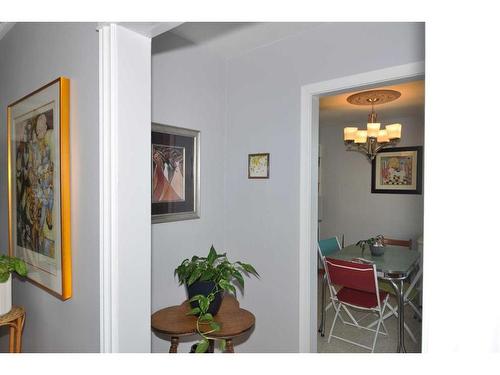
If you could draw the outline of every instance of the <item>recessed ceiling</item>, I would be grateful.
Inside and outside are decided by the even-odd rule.
[[[393,120],[398,118],[413,117],[423,117],[424,113],[425,83],[423,79],[399,84],[386,86],[382,86],[369,89],[386,89],[400,91],[401,95],[398,99],[388,103],[374,106],[374,109],[378,116],[378,121],[383,124],[388,122],[383,119]],[[351,94],[366,90],[358,90],[320,98],[320,125],[327,125],[358,126],[366,123],[371,107],[350,104],[347,99]]]

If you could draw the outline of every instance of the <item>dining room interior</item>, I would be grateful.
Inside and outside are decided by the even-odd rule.
[[[317,351],[322,353],[335,352],[390,352],[403,351],[418,353],[422,351],[423,237],[424,193],[422,189],[425,118],[425,82],[422,76],[412,79],[362,87],[324,95],[319,99],[318,204],[318,318]],[[366,311],[368,306],[357,306],[357,300],[347,294],[352,289],[334,283],[340,266],[329,264],[333,260],[347,261],[375,266],[377,277],[376,288],[371,291],[380,295],[380,310],[384,307],[383,298],[388,297],[386,311]],[[402,288],[403,320],[401,324],[398,287]],[[378,324],[379,313],[382,313],[382,321]]]

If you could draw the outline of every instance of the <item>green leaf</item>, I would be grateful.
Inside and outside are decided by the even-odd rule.
[[[187,315],[195,315],[200,313],[200,308],[198,307],[196,307],[190,310],[190,311],[185,314]]]
[[[207,259],[208,264],[212,265],[217,258],[217,253],[212,245],[209,252]]]
[[[201,296],[202,297],[204,296],[199,294],[194,296],[188,301],[190,302],[194,302],[199,300]]]
[[[233,274],[234,276],[237,280],[243,289],[244,285],[244,279],[242,275],[239,271],[236,270],[235,269]]]
[[[201,275],[201,271],[202,272],[200,269],[196,269],[191,275],[188,280],[188,286],[193,284]]]
[[[260,276],[253,266],[249,264],[240,262],[238,262],[243,268],[245,271],[256,276]]]
[[[215,331],[219,331],[220,329],[220,324],[214,321],[213,321],[209,323],[210,327]]]
[[[15,270],[20,276],[26,276],[27,274],[27,267],[25,262],[19,259],[16,259],[14,264]]]
[[[212,321],[213,319],[213,317],[211,313],[206,313],[201,316],[200,316],[199,320],[202,321]]]
[[[205,353],[207,350],[209,346],[209,343],[207,339],[203,339],[197,344],[196,351],[194,352],[199,353]]]
[[[5,282],[9,279],[10,273],[11,272],[4,272],[0,271],[0,283],[4,283]]]
[[[219,347],[222,353],[223,352],[226,350],[226,341],[227,340],[223,339],[219,341]]]
[[[210,304],[210,302],[207,297],[201,295],[198,301],[199,306],[202,313],[204,313],[207,311]]]
[[[207,281],[212,279],[215,274],[215,272],[211,269],[207,269],[209,270],[206,270],[201,274],[200,281]]]

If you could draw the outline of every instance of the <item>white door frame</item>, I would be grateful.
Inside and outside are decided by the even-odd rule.
[[[317,332],[317,215],[318,209],[317,204],[318,194],[317,190],[318,176],[317,162],[318,158],[319,130],[319,97],[329,93],[349,90],[367,86],[383,84],[392,81],[423,77],[425,73],[425,67],[423,62],[416,62],[339,78],[306,85],[301,87],[301,121],[300,134],[301,138],[300,155],[300,234],[299,257],[299,352],[316,352]]]

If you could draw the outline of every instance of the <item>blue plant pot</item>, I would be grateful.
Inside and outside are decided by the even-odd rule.
[[[202,295],[207,296],[214,291],[215,287],[215,283],[212,281],[197,281],[187,287],[188,295],[189,300],[196,295]],[[207,311],[213,315],[216,315],[220,308],[222,301],[223,296],[223,292],[215,293],[215,298],[210,304],[210,305]],[[190,302],[192,308],[199,307],[198,301]]]

